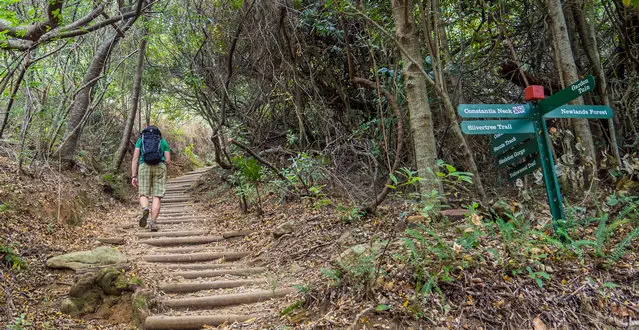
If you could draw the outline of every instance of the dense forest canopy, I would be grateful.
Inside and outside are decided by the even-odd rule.
[[[462,103],[523,103],[523,88],[540,84],[549,96],[587,74],[596,76],[596,91],[574,102],[612,106],[615,114],[612,120],[561,119],[550,122],[557,166],[571,170],[561,171],[563,182],[573,188],[588,186],[594,178],[613,183],[622,177],[638,144],[637,129],[639,11],[634,3],[620,0],[598,1],[467,1],[188,1],[58,1],[3,1],[0,20],[2,56],[2,117],[0,134],[6,142],[19,144],[20,171],[25,164],[34,167],[55,155],[67,169],[88,157],[102,171],[118,172],[136,133],[148,123],[176,127],[200,117],[212,132],[206,134],[218,165],[226,169],[235,168],[235,156],[249,150],[263,155],[274,167],[288,167],[291,156],[303,155],[321,167],[325,177],[331,177],[332,188],[371,211],[390,192],[385,182],[403,167],[417,169],[423,191],[448,189],[426,172],[441,159],[473,174],[474,193],[485,199],[486,187],[497,188],[497,171],[485,150],[489,140],[484,137],[462,136],[455,107]]]

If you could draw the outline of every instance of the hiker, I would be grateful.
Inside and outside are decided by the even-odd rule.
[[[131,166],[132,174],[132,185],[138,189],[140,205],[143,209],[139,222],[139,227],[146,227],[149,214],[149,197],[152,197],[152,204],[150,212],[151,216],[149,223],[149,229],[152,231],[158,231],[157,221],[160,211],[161,198],[164,196],[166,183],[166,167],[171,162],[169,145],[166,140],[162,138],[160,130],[155,126],[147,126],[141,133],[140,137],[136,143]]]

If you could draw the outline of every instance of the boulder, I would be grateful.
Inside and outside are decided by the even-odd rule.
[[[56,269],[64,269],[66,268],[75,270],[84,268],[109,265],[118,264],[127,262],[127,258],[122,254],[113,248],[104,246],[88,251],[82,251],[70,253],[50,258],[46,263],[48,267]]]
[[[69,291],[69,298],[64,299],[61,303],[60,308],[61,312],[76,317],[88,314],[94,313],[103,307],[104,302],[109,302],[110,306],[117,304],[125,292],[134,290],[137,285],[133,282],[128,280],[123,272],[113,268],[104,268],[97,272],[87,273],[76,278],[76,281]],[[126,298],[127,303],[128,305],[128,298]]]
[[[294,230],[295,224],[293,221],[289,221],[279,226],[272,231],[273,237],[278,238],[286,234],[292,234]]]

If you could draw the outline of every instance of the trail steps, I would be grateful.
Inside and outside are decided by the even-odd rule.
[[[160,292],[160,306],[156,309],[162,313],[148,316],[145,320],[143,329],[200,329],[206,325],[211,326],[244,322],[276,312],[268,302],[273,299],[280,299],[298,291],[273,277],[266,267],[251,267],[245,260],[249,255],[242,246],[242,237],[252,234],[249,230],[230,231],[224,228],[218,228],[215,217],[205,216],[197,211],[203,206],[193,202],[187,191],[207,169],[190,172],[181,177],[168,180],[166,194],[162,201],[161,215],[158,219],[160,231],[151,233],[145,229],[138,229],[134,236],[138,244],[144,246],[144,254],[139,256],[139,266],[162,276],[154,291]]]

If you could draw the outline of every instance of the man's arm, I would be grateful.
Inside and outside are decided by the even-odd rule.
[[[131,170],[132,181],[132,185],[137,188],[138,185],[137,174],[138,167],[140,154],[140,148],[135,148],[132,159]]]
[[[165,151],[164,153],[165,163],[166,165],[170,165],[171,161],[171,158],[170,151]]]

